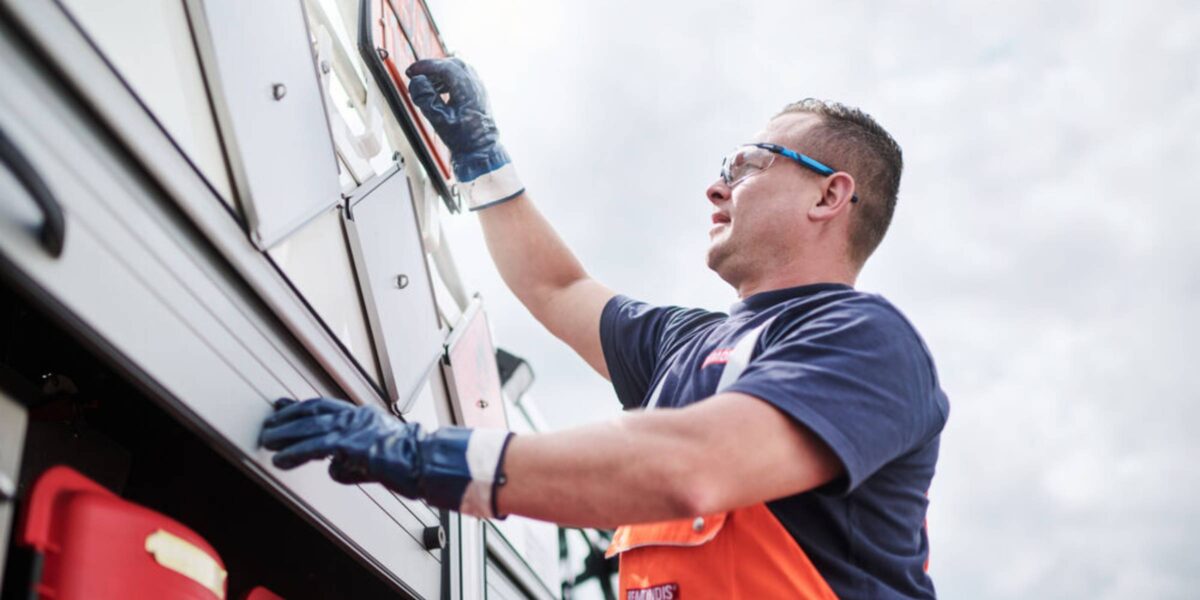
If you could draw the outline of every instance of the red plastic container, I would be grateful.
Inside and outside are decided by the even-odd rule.
[[[243,600],[286,600],[263,586],[257,586],[249,591],[245,596]]]
[[[46,471],[34,485],[27,505],[21,539],[40,553],[44,561],[40,581],[34,583],[38,597],[59,600],[89,599],[168,598],[206,600],[225,599],[226,570],[215,550],[197,534],[175,520],[143,507],[126,501],[70,468],[59,466]]]

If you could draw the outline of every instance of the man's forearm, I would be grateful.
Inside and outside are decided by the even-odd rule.
[[[546,434],[519,435],[510,443],[505,460],[507,484],[499,489],[500,511],[576,526],[610,528],[624,524],[681,518],[692,514],[694,501],[687,496],[691,488],[690,477],[701,474],[687,469],[701,460],[687,455],[700,449],[696,444],[690,444],[679,427],[666,423],[671,415],[665,411],[657,414],[641,413],[599,424]]]
[[[551,333],[568,344],[602,376],[609,377],[599,335],[599,323],[604,306],[613,297],[613,292],[589,277],[579,262],[524,193],[515,199],[478,211],[489,250],[505,282],[518,298]]]
[[[587,276],[582,266],[528,197],[523,193],[514,199],[478,212],[489,251],[504,281],[517,297],[540,320],[545,320],[541,313],[555,292],[565,288]]]

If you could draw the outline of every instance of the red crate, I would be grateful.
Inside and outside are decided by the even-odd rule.
[[[23,543],[32,547],[42,556],[43,566],[40,580],[34,583],[38,597],[59,600],[85,599],[171,598],[205,600],[225,599],[226,573],[224,565],[214,549],[196,533],[171,518],[125,500],[70,468],[58,466],[45,472],[34,485],[27,504],[21,533]]]

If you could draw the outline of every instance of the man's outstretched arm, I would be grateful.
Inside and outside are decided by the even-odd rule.
[[[508,483],[498,488],[498,511],[582,527],[610,528],[621,525],[684,518],[721,512],[810,490],[833,480],[843,472],[840,461],[816,435],[764,401],[741,393],[724,393],[682,409],[634,413],[609,422],[557,432],[513,437],[504,465]]]
[[[499,142],[498,130],[488,108],[485,89],[472,70],[458,58],[418,61],[408,68],[410,95],[451,151],[451,160],[458,183],[470,209],[479,213],[488,248],[506,284],[540,322],[584,358],[599,374],[608,377],[599,334],[600,315],[606,302],[615,294],[589,277],[582,266],[530,201],[505,149]]]
[[[792,495],[823,485],[844,472],[840,461],[818,437],[765,401],[742,393],[724,393],[682,409],[629,414],[610,422],[551,433],[514,436],[504,431],[446,427],[426,435],[418,425],[403,423],[377,409],[324,399],[302,402],[284,401],[263,426],[262,444],[278,452],[272,460],[280,468],[291,468],[312,460],[331,457],[330,474],[343,483],[377,481],[409,498],[421,498],[437,506],[480,516],[511,513],[575,526],[604,527],[705,515]]]

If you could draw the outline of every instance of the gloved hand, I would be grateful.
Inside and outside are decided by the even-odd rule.
[[[286,399],[275,401],[275,412],[264,421],[259,445],[277,452],[272,461],[278,468],[291,469],[312,460],[332,457],[328,473],[340,483],[378,482],[408,498],[423,499],[432,505],[483,518],[492,518],[497,515],[495,489],[505,481],[501,471],[504,453],[512,434],[506,431],[446,427],[429,434],[423,432],[420,425],[404,423],[374,407],[362,407],[338,400],[318,398],[302,402]]]
[[[498,141],[498,131],[489,109],[486,92],[473,70],[459,58],[419,60],[408,67],[406,74],[411,78],[408,88],[413,101],[421,110],[451,152],[451,161],[455,175],[471,210],[486,208],[517,197],[524,190],[508,155]],[[449,95],[448,102],[441,100],[443,92]]]

